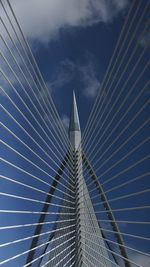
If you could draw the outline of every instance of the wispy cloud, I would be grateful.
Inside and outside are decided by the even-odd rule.
[[[65,114],[63,114],[61,119],[63,124],[66,129],[67,131],[69,127],[69,117]]]
[[[50,93],[51,93],[60,88],[60,89],[75,79],[81,84],[83,95],[89,98],[93,98],[95,97],[100,86],[100,83],[96,71],[96,63],[95,59],[93,55],[87,52],[81,59],[81,60],[76,62],[66,58],[60,62],[50,79],[46,83],[46,85]],[[17,77],[24,87],[30,87],[26,83],[20,71],[11,57],[7,50],[3,50],[4,55],[8,61],[11,61],[11,65],[14,72],[17,73]],[[14,86],[18,86],[19,84],[16,78],[3,59],[0,56],[0,61],[1,67],[4,72],[8,78]],[[14,54],[17,60],[20,67],[24,72],[31,87],[34,89],[35,85],[29,76],[18,56],[14,50]],[[8,83],[1,74],[1,86],[6,90],[10,90],[10,87]],[[44,95],[40,88],[40,91],[37,96],[41,99],[41,97],[47,98],[47,95],[45,91]]]
[[[148,31],[146,32],[141,40],[141,45],[144,47],[149,45],[150,43],[150,30],[146,30]]]
[[[12,86],[13,86],[18,89],[19,89],[24,86],[26,91],[29,87],[33,88],[33,82],[31,78],[31,76],[32,76],[30,67],[25,57],[22,61],[22,59],[20,55],[14,46],[7,40],[5,40],[6,44],[6,47],[0,35],[0,84],[3,88],[5,91],[10,92],[12,91]],[[15,45],[19,48],[19,44],[16,41]],[[28,85],[27,83],[28,80]]]
[[[75,64],[67,58],[60,62],[53,75],[50,82],[49,81],[49,86],[54,90],[58,88],[62,88],[65,84],[69,83],[73,78],[75,69]]]
[[[65,85],[66,85],[74,80],[74,79],[80,83],[82,90],[83,95],[88,98],[94,98],[97,94],[98,90],[100,87],[100,82],[97,75],[96,68],[96,61],[93,55],[87,52],[84,56],[84,60],[80,62],[74,62],[70,60],[67,57],[65,60],[61,61],[52,78],[49,82],[49,86],[52,88],[52,92],[60,88],[60,89]]]
[[[97,94],[98,90],[100,86],[100,83],[97,77],[96,72],[95,66],[93,62],[94,61],[88,61],[87,64],[79,66],[79,70],[82,78],[81,79],[83,86],[83,93],[86,97],[90,98],[94,98]]]
[[[48,123],[48,124],[52,130],[53,128],[54,132],[57,128],[57,130],[60,128],[62,128],[62,123],[63,125],[66,130],[67,132],[69,128],[69,124],[70,120],[69,117],[65,114],[64,114],[59,118],[61,119],[55,118],[55,123],[51,122],[53,123],[50,123],[51,119],[50,115],[46,115],[46,113],[43,117],[46,123]]]
[[[3,47],[1,43],[0,41],[0,84],[4,91],[10,91],[11,87],[9,83],[10,81],[12,85],[15,85],[17,82],[15,77],[9,66],[8,66],[6,62],[9,62],[11,58],[9,54]],[[12,64],[15,62],[11,62],[10,66],[12,67],[13,71],[16,71],[17,68],[15,64]],[[3,96],[3,92],[1,89],[0,92]]]
[[[83,27],[90,26],[99,22],[106,23],[111,22],[118,14],[124,10],[127,5],[128,0],[71,0],[42,0],[25,0],[27,1],[12,0],[11,2],[18,18],[27,37],[37,40],[41,42],[46,43],[53,38],[58,36],[60,29],[67,27]]]
[[[59,31],[63,28],[74,27],[83,27],[90,26],[99,22],[106,23],[110,22],[117,15],[124,10],[129,0],[100,0],[51,0],[25,0],[27,1],[12,0],[11,3],[26,36],[31,39],[47,44],[52,39],[59,35]],[[60,63],[54,76],[48,83],[48,88],[52,89],[59,88],[68,83],[72,80],[75,74],[80,72],[82,74],[81,81],[83,84],[83,92],[85,96],[92,98],[96,95],[99,84],[95,72],[94,66],[92,62],[87,62],[87,64],[77,64],[67,59],[60,62]],[[2,68],[12,83],[16,85],[16,79],[4,62],[0,63]],[[0,24],[1,35],[8,40],[4,27]],[[3,80],[1,77],[2,85],[6,90],[10,87],[3,77]],[[23,84],[24,83],[24,79],[16,67],[12,66],[14,70],[19,73],[19,78]],[[6,17],[1,7],[0,14],[6,22]],[[17,59],[20,66],[22,67],[20,60],[16,52],[15,51],[15,56]],[[7,57],[11,55],[4,49],[3,51]],[[7,2],[3,1],[6,5],[7,9]],[[1,45],[2,50],[5,45]],[[23,14],[28,14],[28,17]]]

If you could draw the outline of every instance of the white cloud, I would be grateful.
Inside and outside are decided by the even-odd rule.
[[[2,45],[1,41],[0,43],[0,85],[3,89],[5,91],[10,91],[8,90],[12,89],[8,81],[7,82],[7,78],[12,84],[13,85],[17,84],[16,83],[16,79],[13,73],[6,63],[7,61],[10,62],[11,58],[9,54],[8,52],[7,54],[7,52]],[[14,64],[10,64],[10,65],[12,68],[14,72],[16,70],[16,66]],[[0,91],[0,92],[3,96],[3,91],[1,90]],[[4,59],[5,57],[5,61]]]
[[[31,86],[31,88],[33,87],[33,83],[29,74],[30,68],[26,58],[24,58],[24,65],[21,58],[18,52],[14,46],[5,38],[6,47],[0,35],[0,84],[6,92],[12,92],[12,87],[9,83],[9,82],[16,88],[21,88],[23,86],[27,89],[29,86],[26,81],[28,81]],[[19,46],[17,42],[16,43],[17,48]],[[7,79],[3,76],[6,75]],[[25,76],[26,78],[27,79],[25,81]],[[2,73],[3,71],[4,75]]]
[[[101,21],[105,23],[109,22],[121,11],[126,7],[128,0],[59,0],[12,0],[11,3],[13,8],[25,34],[30,39],[45,43],[49,42],[51,39],[56,37],[61,29],[67,27],[85,27],[89,25],[92,25]],[[75,69],[76,67],[74,63],[67,59],[61,62],[57,71],[57,75],[49,82],[48,87],[54,88],[61,87],[72,80],[74,75]],[[91,65],[82,67],[80,70],[83,74],[83,83],[87,86],[84,92],[86,96],[90,97],[94,97],[97,91],[99,84],[95,76],[91,66]],[[16,84],[16,80],[12,72],[8,68],[2,61],[1,66],[4,71],[14,85]],[[0,10],[0,14],[6,23],[13,37],[14,37],[13,31],[11,29],[2,8]],[[5,40],[8,41],[8,37],[1,22],[0,22],[0,31]],[[1,85],[7,90],[9,87],[7,82],[3,79],[1,79]],[[2,50],[7,58],[9,53],[5,49],[3,50],[4,45],[0,45]],[[14,52],[20,66],[22,67],[19,57],[16,52]],[[11,16],[6,1],[3,1],[8,12]],[[18,78],[24,83],[21,73]],[[12,66],[15,71],[18,70],[16,67]]]
[[[106,23],[112,21],[112,19],[127,6],[128,0],[25,0],[12,0],[11,2],[20,23],[27,37],[32,38],[44,43],[49,41],[51,38],[55,38],[58,34],[60,29],[67,27],[74,27],[79,26],[84,27],[88,25],[92,25],[99,22],[103,22]]]
[[[96,71],[96,64],[95,59],[93,55],[89,53],[86,53],[84,57],[84,62],[74,62],[72,61],[67,58],[65,60],[61,61],[50,82],[49,83],[52,89],[52,92],[60,88],[61,89],[62,87],[75,79],[80,81],[82,88],[83,95],[87,97],[88,98],[94,98],[97,94],[98,91],[100,87],[100,83],[97,76]]]
[[[47,91],[45,87],[41,89],[41,87],[39,91],[36,90],[36,95],[38,99],[42,104],[44,100],[45,103],[49,103],[48,99],[49,97],[49,93],[51,96],[52,90],[51,86],[49,82],[45,82],[45,84],[48,90]],[[46,115],[44,118],[46,122],[47,120]]]
[[[87,64],[80,66],[80,70],[82,79],[82,82],[84,86],[83,93],[86,97],[90,98],[94,98],[97,94],[98,90],[100,87],[100,83],[96,76],[96,72],[95,67],[93,61],[89,61]]]
[[[55,118],[55,123],[53,123],[50,125],[49,125],[52,130],[53,128],[54,132],[57,128],[58,130],[58,127],[62,127],[62,123],[63,125],[67,131],[69,127],[70,118],[69,120],[69,117],[65,114],[64,114],[59,118],[61,119]],[[49,121],[51,121],[51,119],[50,115],[46,115],[45,113],[44,117],[43,117],[46,123]]]
[[[69,121],[70,121],[68,116],[65,114],[64,114],[61,119],[63,124],[66,129],[70,128],[69,127]]]
[[[149,45],[150,43],[150,30],[146,30],[148,31],[146,32],[141,40],[141,42],[140,42],[143,47],[145,47]]]
[[[49,81],[46,81],[45,84],[50,94],[52,93],[52,89],[51,85]],[[46,97],[48,96],[46,95],[45,93]],[[46,91],[45,88],[44,90]]]
[[[60,62],[51,80],[51,82],[49,82],[50,85],[53,90],[58,88],[62,88],[65,84],[69,83],[73,78],[75,69],[75,64],[67,58],[66,59]]]
[[[83,57],[84,62],[74,62],[70,60],[67,58],[60,62],[55,70],[55,71],[49,81],[46,82],[46,84],[50,93],[54,92],[55,90],[60,88],[60,89],[65,85],[66,85],[74,79],[80,79],[81,84],[82,86],[82,90],[84,95],[89,98],[93,98],[95,97],[100,86],[100,83],[97,77],[96,78],[95,60],[94,56],[89,53],[86,53]],[[23,85],[24,86],[28,88],[28,86],[25,81],[22,75],[18,69],[15,63],[12,59],[8,51],[2,49],[2,52],[7,59],[10,63],[15,73],[17,73],[17,77]],[[6,64],[2,58],[1,56],[0,59],[0,64],[2,69],[8,78],[15,87],[19,85],[16,78],[15,77]],[[31,78],[27,72],[15,50],[14,49],[14,54],[16,58],[21,69],[22,69],[26,76],[32,88],[36,87],[35,86],[35,85],[31,79]],[[8,83],[0,74],[1,78],[1,87],[2,85],[5,91],[9,90],[10,92],[10,87]],[[47,96],[47,94],[43,94],[42,90],[41,92],[36,95],[41,99],[41,94],[45,99]]]

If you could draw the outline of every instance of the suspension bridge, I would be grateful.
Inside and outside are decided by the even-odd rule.
[[[76,97],[73,91],[73,95],[69,129],[67,133],[26,38],[9,0],[0,0],[0,56],[1,60],[0,71],[0,202],[0,266],[14,267],[89,266],[114,267],[112,266],[130,267],[134,266],[141,267],[149,266],[150,262],[150,214],[149,147],[149,122],[150,52],[149,48],[150,42],[149,36],[150,30],[150,1],[139,0],[130,2],[127,14],[104,77],[83,133],[81,131]]]

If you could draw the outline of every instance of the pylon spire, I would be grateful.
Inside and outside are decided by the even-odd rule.
[[[72,109],[70,123],[69,128],[69,132],[72,131],[80,131],[80,125],[78,113],[76,99],[75,93],[73,90],[73,98]]]
[[[76,151],[78,148],[81,141],[81,134],[79,118],[78,113],[77,105],[76,100],[75,93],[73,90],[73,99],[71,115],[69,129],[69,135],[70,141],[74,150]]]
[[[74,156],[74,161],[73,163],[75,167],[74,172],[76,199],[76,243],[75,247],[76,253],[76,266],[82,267],[86,265],[83,263],[89,264],[88,258],[90,261],[89,253],[95,256],[95,260],[93,260],[94,265],[99,267],[103,265],[108,266],[106,267],[111,267],[109,260],[108,254],[102,236],[90,197],[84,178],[83,173],[82,153],[81,138],[81,134],[80,125],[77,106],[75,94],[73,91],[73,100],[71,116],[70,121],[69,131],[69,135],[70,141],[74,150],[73,152]],[[98,251],[97,255],[93,254],[93,251]],[[94,250],[90,250],[91,246]],[[95,233],[95,236],[92,234]]]

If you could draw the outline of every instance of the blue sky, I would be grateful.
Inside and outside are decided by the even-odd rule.
[[[30,43],[34,54],[46,82],[51,91],[55,103],[62,117],[67,118],[70,113],[70,108],[72,96],[72,91],[75,90],[77,96],[82,128],[84,127],[95,96],[102,80],[111,55],[119,34],[127,9],[127,5],[128,1],[125,0],[121,1],[69,1],[69,5],[64,1],[44,1],[44,4],[38,0],[35,7],[35,1],[12,1],[13,6],[22,28]],[[87,102],[87,110],[83,111],[82,107],[85,101]],[[26,20],[22,13],[28,12],[28,19]],[[103,52],[105,48],[105,53]]]
[[[129,8],[130,0],[112,0],[108,1],[90,0],[53,0],[49,1],[31,0],[26,1],[12,0],[11,2],[17,17],[34,55],[64,126],[68,129],[73,90],[75,91],[78,105],[81,128],[83,132],[98,92],[101,85],[108,65]],[[116,143],[95,166],[95,171],[100,165],[101,169],[97,173],[103,183],[128,166],[148,155],[148,147],[147,142],[126,160],[122,162],[110,171],[106,171],[116,162],[148,136],[148,124],[117,154],[103,165],[104,161],[119,148],[123,142],[147,120],[149,110],[148,106]],[[33,96],[9,53],[5,50],[3,41],[0,39],[1,50],[11,65],[33,101],[44,121],[41,120],[40,116],[35,109],[31,107],[31,103],[22,90],[16,79],[2,58],[0,56],[0,65],[20,95],[31,110],[38,122],[35,121],[32,116],[1,75],[1,85],[5,91],[12,99],[41,135],[45,137],[38,123],[39,122],[47,134],[49,134],[44,123],[48,121],[48,117],[44,115],[43,111]],[[54,170],[50,169],[2,127],[1,134],[1,139],[28,158],[35,164],[39,165],[46,172],[53,176],[60,162],[56,157],[48,158],[23,131],[20,127],[12,121],[1,108],[0,113],[2,123],[10,129],[33,150],[41,155],[42,159],[49,163]],[[107,137],[143,87],[149,76],[149,69],[147,69],[142,79],[137,85],[121,110],[102,138],[99,145],[105,145],[93,161],[94,153],[90,155],[86,142],[83,146],[93,165],[119,133],[145,104],[149,95],[147,91],[140,97],[108,141],[104,144]],[[128,69],[103,116],[103,120],[96,127],[100,114],[96,120],[94,125],[89,134],[92,138],[88,145],[94,146],[101,134],[94,139],[92,134],[97,132],[104,121],[101,135],[117,110],[117,106],[122,103],[132,85],[136,80],[147,62],[150,52],[146,51],[141,63],[106,121],[104,120],[124,85],[140,54],[149,40],[149,32],[147,28],[148,34],[144,36]],[[37,134],[10,102],[1,90],[0,102],[17,120],[48,154],[51,143],[45,139],[47,144],[43,143]],[[0,156],[46,181],[50,183],[50,177],[17,155],[3,144]],[[1,174],[43,189],[47,192],[48,187],[9,165],[1,163]],[[1,191],[31,197],[44,201],[46,195],[32,191],[2,180],[1,185]],[[16,209],[40,210],[43,204],[28,203],[28,209],[26,202],[1,196],[0,210],[5,200],[5,209],[11,208]],[[148,171],[148,160],[125,174],[121,178],[103,186],[105,190],[117,185]],[[37,220],[38,216],[22,215],[18,216],[2,215],[1,219],[2,225],[8,225],[11,218],[11,224],[22,224]],[[146,176],[143,183],[139,183],[134,188],[128,187],[107,195],[111,198],[146,189],[149,185],[148,175]],[[1,235],[1,243],[4,242],[33,234],[33,228],[20,232],[10,231],[10,235]],[[144,196],[130,203],[130,199],[125,202],[120,200],[119,206],[112,204],[113,208],[148,204],[148,196]],[[139,219],[138,214],[145,220],[149,220],[149,214],[141,211],[135,215],[129,212],[124,215],[118,213],[119,218],[124,219],[128,216],[134,220]],[[2,35],[14,53],[21,67],[23,66],[1,23],[0,30]],[[141,31],[144,27],[150,12],[147,12],[141,23],[140,28],[132,45],[128,56],[131,54]],[[11,250],[4,250],[0,254],[0,259],[4,259],[19,252],[18,245]],[[126,240],[129,245],[148,252],[146,243],[132,241]],[[139,228],[123,224],[120,230],[140,235]],[[41,97],[28,75],[27,70],[23,69],[28,78],[39,101],[41,101]],[[148,264],[146,259],[133,254],[132,259],[136,258],[140,264]],[[30,241],[20,245],[22,252],[29,247]],[[114,83],[114,87],[127,61],[126,58],[119,74]],[[143,0],[141,8],[138,14],[140,16],[147,1]],[[3,11],[0,10],[2,17],[11,30]],[[147,236],[149,227],[145,226],[142,234]],[[58,133],[62,143],[66,147],[63,137]],[[54,137],[50,136],[51,141],[57,146]],[[133,31],[138,21],[138,16],[132,28]],[[126,48],[130,40],[131,34],[126,41]],[[107,102],[111,96],[111,91],[106,98]],[[132,18],[136,9],[136,4],[131,17]],[[20,47],[12,33],[19,50]],[[15,264],[21,264],[21,258]],[[54,127],[51,132],[56,132]],[[63,190],[63,185],[58,186]],[[102,112],[106,104],[103,104]],[[27,66],[32,73],[31,67]],[[121,56],[125,53],[123,49]],[[57,162],[54,165],[53,159]]]

